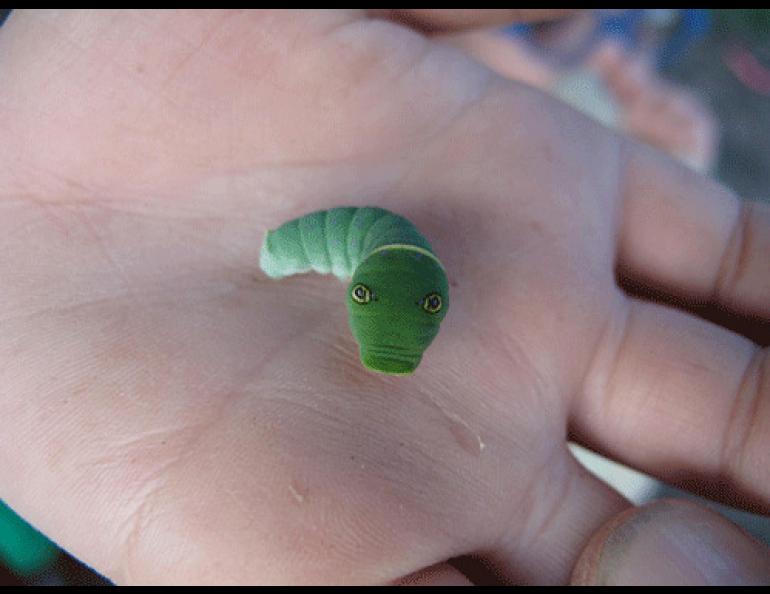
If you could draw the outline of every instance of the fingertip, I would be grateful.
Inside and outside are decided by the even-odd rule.
[[[583,586],[600,584],[599,570],[605,548],[615,531],[620,527],[630,518],[639,512],[637,507],[632,507],[619,513],[606,522],[590,539],[577,560],[570,579],[570,584]]]
[[[586,60],[586,66],[603,77],[609,77],[617,74],[616,71],[622,63],[624,51],[620,43],[616,40],[609,38],[599,43]]]
[[[770,585],[770,550],[713,510],[682,500],[666,499],[621,513],[604,525],[587,544],[574,569],[571,580],[572,585]]]

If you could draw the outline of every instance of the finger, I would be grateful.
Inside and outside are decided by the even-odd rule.
[[[652,72],[648,63],[640,58],[633,58],[626,53],[618,43],[610,41],[598,49],[594,56],[589,58],[589,65],[594,67],[602,77],[609,88],[621,103],[627,104],[637,100],[642,96],[652,83]]]
[[[428,32],[445,32],[449,31],[503,25],[516,22],[536,22],[557,19],[573,11],[569,9],[412,9],[375,9],[368,11],[372,16],[391,19]]]
[[[572,585],[767,585],[770,581],[770,550],[717,513],[692,503],[679,500],[663,500],[642,508],[634,508],[617,515],[593,537],[580,557],[572,577]]]
[[[630,146],[626,163],[618,259],[624,274],[682,297],[720,304],[740,313],[770,317],[770,218],[770,205],[740,201],[726,188],[653,150],[638,146]]]
[[[625,53],[620,42],[613,39],[607,39],[600,42],[596,47],[585,59],[585,65],[592,70],[598,75],[605,79],[605,81],[609,86],[612,80],[623,67],[626,60]]]
[[[565,584],[580,552],[591,535],[611,517],[630,506],[628,501],[584,468],[565,447],[551,463],[542,479],[528,495],[530,501],[511,501],[512,513],[520,509],[536,509],[523,530],[520,526],[504,532],[501,538],[486,550],[477,552],[475,557],[488,577],[479,579],[483,583],[528,584]]]
[[[577,440],[612,458],[684,488],[737,505],[759,510],[770,510],[770,369],[767,353],[745,338],[698,318],[664,306],[629,299],[622,312],[612,318],[586,380],[581,397],[574,402],[573,429]]]
[[[486,66],[504,77],[522,82],[539,89],[546,90],[552,86],[557,76],[554,66],[533,53],[526,44],[499,31],[480,30],[441,36],[441,40],[461,48]]]
[[[624,128],[631,134],[647,143],[660,148],[672,154],[685,149],[693,143],[691,128],[692,119],[689,110],[683,112],[672,100],[670,89],[660,86],[649,88],[643,97],[627,107],[624,119]]]

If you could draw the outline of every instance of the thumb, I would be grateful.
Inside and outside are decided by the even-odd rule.
[[[718,514],[704,507],[680,500],[660,500],[644,507],[627,510],[614,517],[595,534],[584,549],[573,571],[572,584],[579,585],[770,585],[770,549]]]

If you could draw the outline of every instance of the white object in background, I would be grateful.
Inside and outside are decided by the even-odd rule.
[[[611,486],[636,505],[644,504],[652,499],[659,487],[659,482],[649,476],[606,458],[574,443],[568,443],[569,448],[578,461],[590,472]]]

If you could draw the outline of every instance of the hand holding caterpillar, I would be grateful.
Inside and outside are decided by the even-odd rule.
[[[351,279],[348,289],[347,303],[351,332],[359,345],[361,361],[367,369],[396,376],[413,373],[427,348],[436,336],[449,304],[447,278],[442,264],[434,254],[429,243],[408,220],[385,209],[369,207],[341,207],[311,213],[283,224],[278,229],[267,232],[260,254],[260,267],[271,278],[280,278],[313,270],[322,274],[331,273],[343,280]]]

